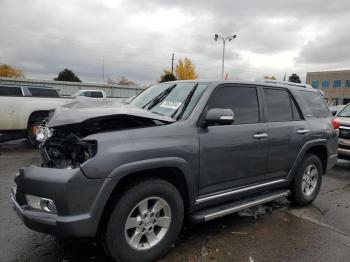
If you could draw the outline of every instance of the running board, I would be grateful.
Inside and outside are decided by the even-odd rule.
[[[208,221],[230,214],[237,212],[241,210],[245,209],[262,204],[281,198],[286,197],[290,195],[290,190],[276,190],[278,191],[269,192],[257,195],[237,201],[203,210],[192,214],[191,219],[194,222],[204,222]]]

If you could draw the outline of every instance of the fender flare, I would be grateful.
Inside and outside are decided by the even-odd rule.
[[[93,217],[95,222],[95,231],[97,232],[101,220],[107,204],[114,190],[118,185],[121,180],[127,176],[136,172],[146,171],[152,169],[166,167],[171,168],[175,168],[179,169],[182,173],[187,185],[189,199],[188,200],[190,207],[195,202],[196,196],[195,188],[196,190],[194,175],[192,174],[192,170],[188,162],[181,158],[177,157],[165,157],[163,158],[159,158],[143,160],[129,163],[120,166],[114,169],[106,179],[96,197],[90,212],[91,217]]]
[[[293,164],[293,165],[286,178],[290,183],[293,179],[297,169],[298,169],[299,165],[303,159],[309,149],[316,146],[323,146],[326,148],[327,152],[327,158],[328,160],[328,155],[329,153],[327,147],[327,140],[325,139],[314,139],[316,140],[311,140],[306,142],[303,146]]]

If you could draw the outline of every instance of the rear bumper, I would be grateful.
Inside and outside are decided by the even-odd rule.
[[[61,170],[36,167],[32,166],[21,170],[20,174],[15,178],[17,189],[12,189],[11,194],[11,200],[13,208],[19,217],[28,228],[42,233],[67,237],[94,237],[97,231],[100,214],[94,213],[94,203],[100,189],[102,181],[98,179],[91,180],[84,177],[80,169],[70,170]],[[42,210],[33,209],[26,204],[25,193],[54,200],[57,210],[57,214],[46,212]]]

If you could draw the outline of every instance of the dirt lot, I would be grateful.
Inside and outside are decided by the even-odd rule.
[[[162,261],[277,261],[350,261],[350,162],[339,161],[338,165],[325,176],[321,193],[313,205],[299,209],[289,206],[287,202],[272,203],[273,211],[257,218],[233,215],[204,224],[188,226],[174,249]],[[17,141],[0,145],[0,261],[36,262],[61,261],[108,261],[101,248],[91,241],[61,240],[31,231],[24,226],[13,211],[9,199],[9,193],[13,183],[13,178],[18,168],[39,162],[40,158],[38,152],[30,148],[25,141]]]

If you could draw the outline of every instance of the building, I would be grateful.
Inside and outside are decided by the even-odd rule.
[[[306,83],[311,85],[315,88],[322,89],[325,93],[325,98],[329,105],[339,105],[346,104],[350,102],[350,70],[340,70],[336,71],[332,71],[312,72],[308,72],[306,78]]]
[[[137,95],[145,89],[138,86],[128,86],[99,83],[73,82],[61,81],[45,80],[23,79],[10,78],[4,77],[0,77],[0,84],[26,86],[42,87],[46,87],[53,88],[59,90],[60,95],[65,96],[69,96],[79,90],[103,90],[108,97],[115,97],[126,98]]]

